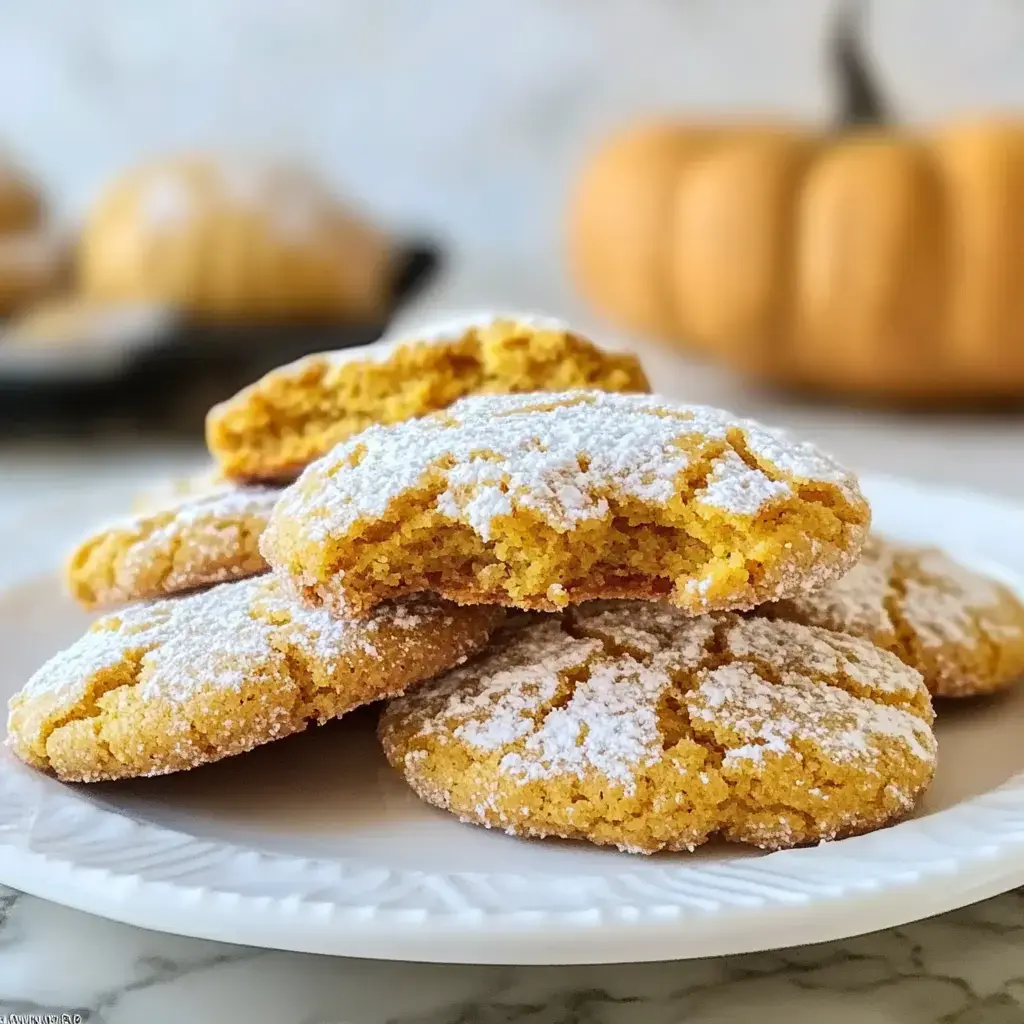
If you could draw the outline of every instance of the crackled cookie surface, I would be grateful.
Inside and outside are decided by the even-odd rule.
[[[579,391],[556,394],[468,397],[440,414],[387,427],[376,426],[337,446],[286,489],[261,540],[261,550],[311,604],[323,603],[349,614],[363,614],[377,602],[404,593],[432,590],[461,603],[494,603],[542,611],[601,597],[665,598],[690,612],[744,607],[818,587],[854,563],[868,524],[869,510],[853,478],[815,448],[715,408],[676,405],[654,396]]]
[[[936,749],[929,696],[918,673],[865,641],[795,624],[719,614],[691,618],[666,605],[643,602],[604,602],[582,607],[502,636],[484,655],[389,703],[378,728],[388,758],[422,798],[469,821],[521,835],[570,837],[641,853],[692,848],[715,836],[775,850],[878,828],[908,813],[933,776]]]
[[[489,609],[461,609],[432,598],[406,600],[383,606],[368,621],[339,621],[326,613],[299,608],[282,594],[275,577],[266,576],[218,586],[200,594],[136,605],[99,619],[81,639],[46,663],[10,701],[9,742],[20,759],[69,781],[92,781],[169,773],[211,762],[302,730],[313,721],[323,722],[367,702],[401,693],[407,686],[451,666],[484,644],[501,617]]]
[[[275,370],[210,412],[207,419],[207,445],[225,474],[235,479],[287,481],[336,444],[374,423],[393,423],[442,409],[466,394],[565,390],[578,387],[643,393],[650,388],[637,359],[632,355],[606,352],[558,321],[500,317],[454,324],[404,340],[308,357]]]
[[[1000,690],[1024,676],[1024,606],[1011,590],[994,579],[960,565],[938,549],[904,546],[872,536],[865,545],[859,562],[847,574],[818,591],[762,607],[760,614],[821,626],[868,639],[921,672],[932,694],[941,697],[969,697]]]
[[[86,608],[109,607],[132,601],[169,595],[228,580],[245,578],[265,571],[268,566],[259,551],[258,541],[281,491],[268,487],[211,486],[211,490],[164,501],[153,500],[152,510],[102,528],[79,545],[66,566],[69,593]]]

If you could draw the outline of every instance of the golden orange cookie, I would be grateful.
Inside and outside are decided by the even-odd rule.
[[[469,821],[521,835],[581,839],[638,853],[690,849],[716,836],[773,850],[870,831],[906,815],[933,778],[936,751],[930,700],[919,673],[867,642],[826,630],[723,613],[692,618],[660,602],[599,602],[499,636],[485,654],[389,703],[378,728],[386,756],[422,798]]]
[[[567,393],[468,397],[435,416],[364,430],[309,467],[283,494],[260,541],[263,554],[308,601],[360,616],[382,599],[429,589],[460,603],[491,603],[543,611],[599,597],[665,598],[691,613],[749,606],[816,588],[845,571],[856,559],[869,521],[869,509],[853,477],[813,447],[717,409],[675,404],[655,396],[576,391]]]
[[[453,665],[483,644],[501,616],[488,609],[461,609],[429,597],[382,606],[372,618],[358,623],[299,608],[283,595],[275,577],[267,576],[219,586],[190,596],[136,605],[99,619],[81,639],[46,663],[10,701],[9,743],[19,758],[64,780],[85,782],[170,773],[209,763],[305,729],[311,722],[324,722],[362,704],[399,693],[412,684]]]
[[[442,409],[466,394],[565,390],[580,387],[617,391],[649,391],[649,386],[638,361],[633,355],[606,352],[559,321],[492,316],[457,322],[416,336],[355,349],[311,356],[273,371],[232,398],[212,409],[207,418],[207,445],[225,474],[235,479],[290,481],[309,463],[343,440],[374,423],[393,423]]]
[[[961,566],[938,549],[899,545],[874,536],[867,541],[858,563],[847,574],[817,591],[760,608],[758,613],[837,630],[870,640],[921,672],[932,695],[942,697],[969,697],[1000,690],[1024,677],[1024,605],[1008,587],[982,574]]]
[[[67,583],[70,594],[86,608],[108,607],[136,600],[165,596],[263,572],[268,568],[259,551],[258,539],[281,492],[275,488],[223,486],[170,501],[122,521],[104,527],[79,544],[67,563]]]

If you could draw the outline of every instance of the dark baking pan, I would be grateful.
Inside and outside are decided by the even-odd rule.
[[[88,351],[70,346],[62,353],[49,352],[41,359],[27,347],[24,359],[4,358],[0,342],[0,438],[19,436],[93,436],[98,433],[125,431],[197,435],[208,408],[273,368],[311,353],[362,346],[379,338],[398,311],[416,295],[439,270],[443,258],[438,248],[427,243],[406,246],[396,262],[391,302],[380,322],[268,323],[217,325],[191,323],[166,311],[154,318],[148,333],[129,344],[98,345]]]

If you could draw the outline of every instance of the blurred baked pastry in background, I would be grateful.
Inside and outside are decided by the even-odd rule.
[[[91,297],[112,302],[158,302],[176,306],[196,321],[376,320],[388,303],[391,287],[390,244],[387,238],[335,199],[317,177],[294,165],[190,155],[148,163],[116,180],[95,206],[87,220],[80,245],[78,268],[82,292]]]
[[[20,167],[0,153],[0,234],[28,231],[40,227],[44,216],[44,205],[41,194],[36,185]]]
[[[35,230],[0,234],[0,316],[8,316],[29,304],[53,292],[64,284],[68,267],[67,248],[63,240],[49,233]]]

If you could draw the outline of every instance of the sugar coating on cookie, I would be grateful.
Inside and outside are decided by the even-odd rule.
[[[228,485],[155,505],[152,510],[103,527],[83,541],[72,554],[67,565],[68,592],[86,608],[111,607],[131,601],[166,596],[267,571],[267,565],[257,546],[281,490],[269,487]]]
[[[489,316],[456,321],[409,337],[362,348],[310,356],[275,370],[208,413],[207,446],[225,474],[233,479],[287,481],[336,444],[374,423],[392,423],[439,410],[467,394],[564,390],[579,387],[616,391],[649,391],[648,383],[635,355],[604,351],[560,321],[518,316]]]
[[[390,703],[378,727],[386,755],[422,798],[469,821],[521,835],[571,837],[638,853],[691,849],[715,836],[772,850],[869,831],[908,814],[933,776],[936,751],[929,697],[919,673],[865,641],[810,627],[721,613],[691,618],[666,605],[647,602],[598,602],[500,636],[485,654]]]
[[[890,651],[921,672],[932,694],[941,697],[970,697],[1001,690],[1024,676],[1024,605],[1010,589],[998,581],[959,564],[938,549],[900,545],[872,535],[865,545],[859,562],[845,575],[820,590],[760,608],[761,614],[829,628],[862,637]]]
[[[9,744],[22,760],[68,781],[88,781],[165,774],[214,761],[302,730],[313,721],[324,722],[364,703],[401,693],[407,686],[455,664],[484,644],[501,617],[488,609],[461,609],[433,598],[409,599],[380,607],[370,619],[358,622],[339,620],[322,611],[303,610],[285,596],[273,575],[218,586],[190,596],[135,605],[99,619],[81,639],[46,663],[10,701]]]
[[[758,424],[709,407],[676,405],[656,396],[577,391],[558,394],[474,396],[462,400],[443,413],[391,426],[375,426],[334,448],[284,491],[261,542],[261,550],[311,604],[323,603],[349,614],[362,614],[377,602],[404,593],[430,589],[461,603],[490,603],[545,611],[599,597],[664,598],[693,613],[725,608],[742,608],[819,586],[854,564],[870,515],[853,477],[816,449]]]

